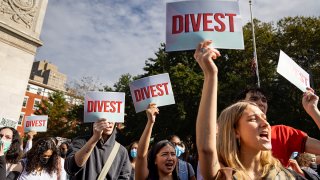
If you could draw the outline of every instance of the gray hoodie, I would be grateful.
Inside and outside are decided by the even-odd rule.
[[[112,134],[107,141],[103,145],[102,141],[98,141],[85,165],[82,167],[78,167],[76,164],[74,154],[83,147],[90,138],[90,136],[77,138],[72,141],[72,151],[65,160],[64,166],[67,173],[73,178],[70,179],[83,180],[93,180],[97,179],[106,161],[110,154],[115,143],[116,133],[115,129]],[[128,154],[126,149],[121,144],[118,152],[109,170],[105,179],[111,180],[116,179],[129,179],[131,174],[131,166]]]

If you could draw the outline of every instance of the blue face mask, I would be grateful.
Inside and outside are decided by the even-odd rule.
[[[175,146],[175,150],[176,154],[177,157],[181,156],[185,151],[182,147],[178,146]]]
[[[137,149],[131,149],[130,151],[130,155],[132,158],[136,158],[137,156]]]
[[[9,149],[11,145],[11,142],[9,141],[1,141],[1,145],[2,143],[4,147],[4,153],[6,153]]]

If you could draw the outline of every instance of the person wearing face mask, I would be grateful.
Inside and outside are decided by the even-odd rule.
[[[196,179],[194,170],[191,164],[187,162],[183,159],[183,154],[185,153],[185,149],[186,149],[184,144],[177,135],[171,135],[168,140],[175,145],[175,149],[176,155],[178,159],[178,164],[176,170],[178,175],[181,180],[186,180],[191,179],[189,180],[194,180]]]
[[[1,140],[0,142],[0,179],[6,179],[6,162],[4,154],[4,146]]]
[[[18,180],[32,180],[45,179],[49,179],[66,180],[66,173],[63,167],[64,159],[59,156],[58,150],[56,147],[55,142],[53,142],[52,138],[44,138],[38,140],[27,153],[25,158],[21,160],[22,164],[22,170]]]
[[[67,155],[70,148],[69,147],[69,143],[65,142],[63,142],[59,147],[60,152],[60,156],[65,159]]]
[[[183,156],[185,152],[185,145],[182,141],[179,145],[176,145],[175,149],[177,157],[182,160],[185,160]]]
[[[6,179],[15,179],[19,176],[21,169],[21,163],[19,162],[22,156],[21,143],[20,135],[16,129],[9,127],[4,127],[0,128],[0,138],[3,150],[4,158],[5,162],[6,160],[5,167],[5,172]]]
[[[138,143],[138,141],[135,141],[133,142],[129,145],[128,151],[129,157],[131,163],[132,169],[130,179],[133,180],[134,178],[134,172],[137,155]]]

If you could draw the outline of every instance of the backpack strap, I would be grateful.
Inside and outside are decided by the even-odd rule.
[[[180,179],[185,180],[189,179],[188,165],[187,162],[186,162],[182,160],[178,160],[178,162],[176,166],[178,166],[177,171],[177,173]]]
[[[186,162],[187,166],[187,171],[188,179],[190,179],[190,171],[188,162]]]
[[[104,180],[112,164],[119,149],[120,145],[118,142],[115,142],[115,143],[111,152],[108,158],[103,167],[102,171],[101,171],[97,180]]]

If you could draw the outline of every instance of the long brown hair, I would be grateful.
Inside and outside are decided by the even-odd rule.
[[[57,148],[55,142],[51,139],[53,138],[44,138],[38,140],[27,153],[26,158],[27,159],[26,164],[26,171],[28,174],[34,171],[38,166],[43,167],[43,171],[44,170],[51,175],[54,173],[60,174],[61,169],[59,156]],[[49,150],[52,150],[52,154],[47,164],[44,167],[40,162],[40,156],[45,152]]]

